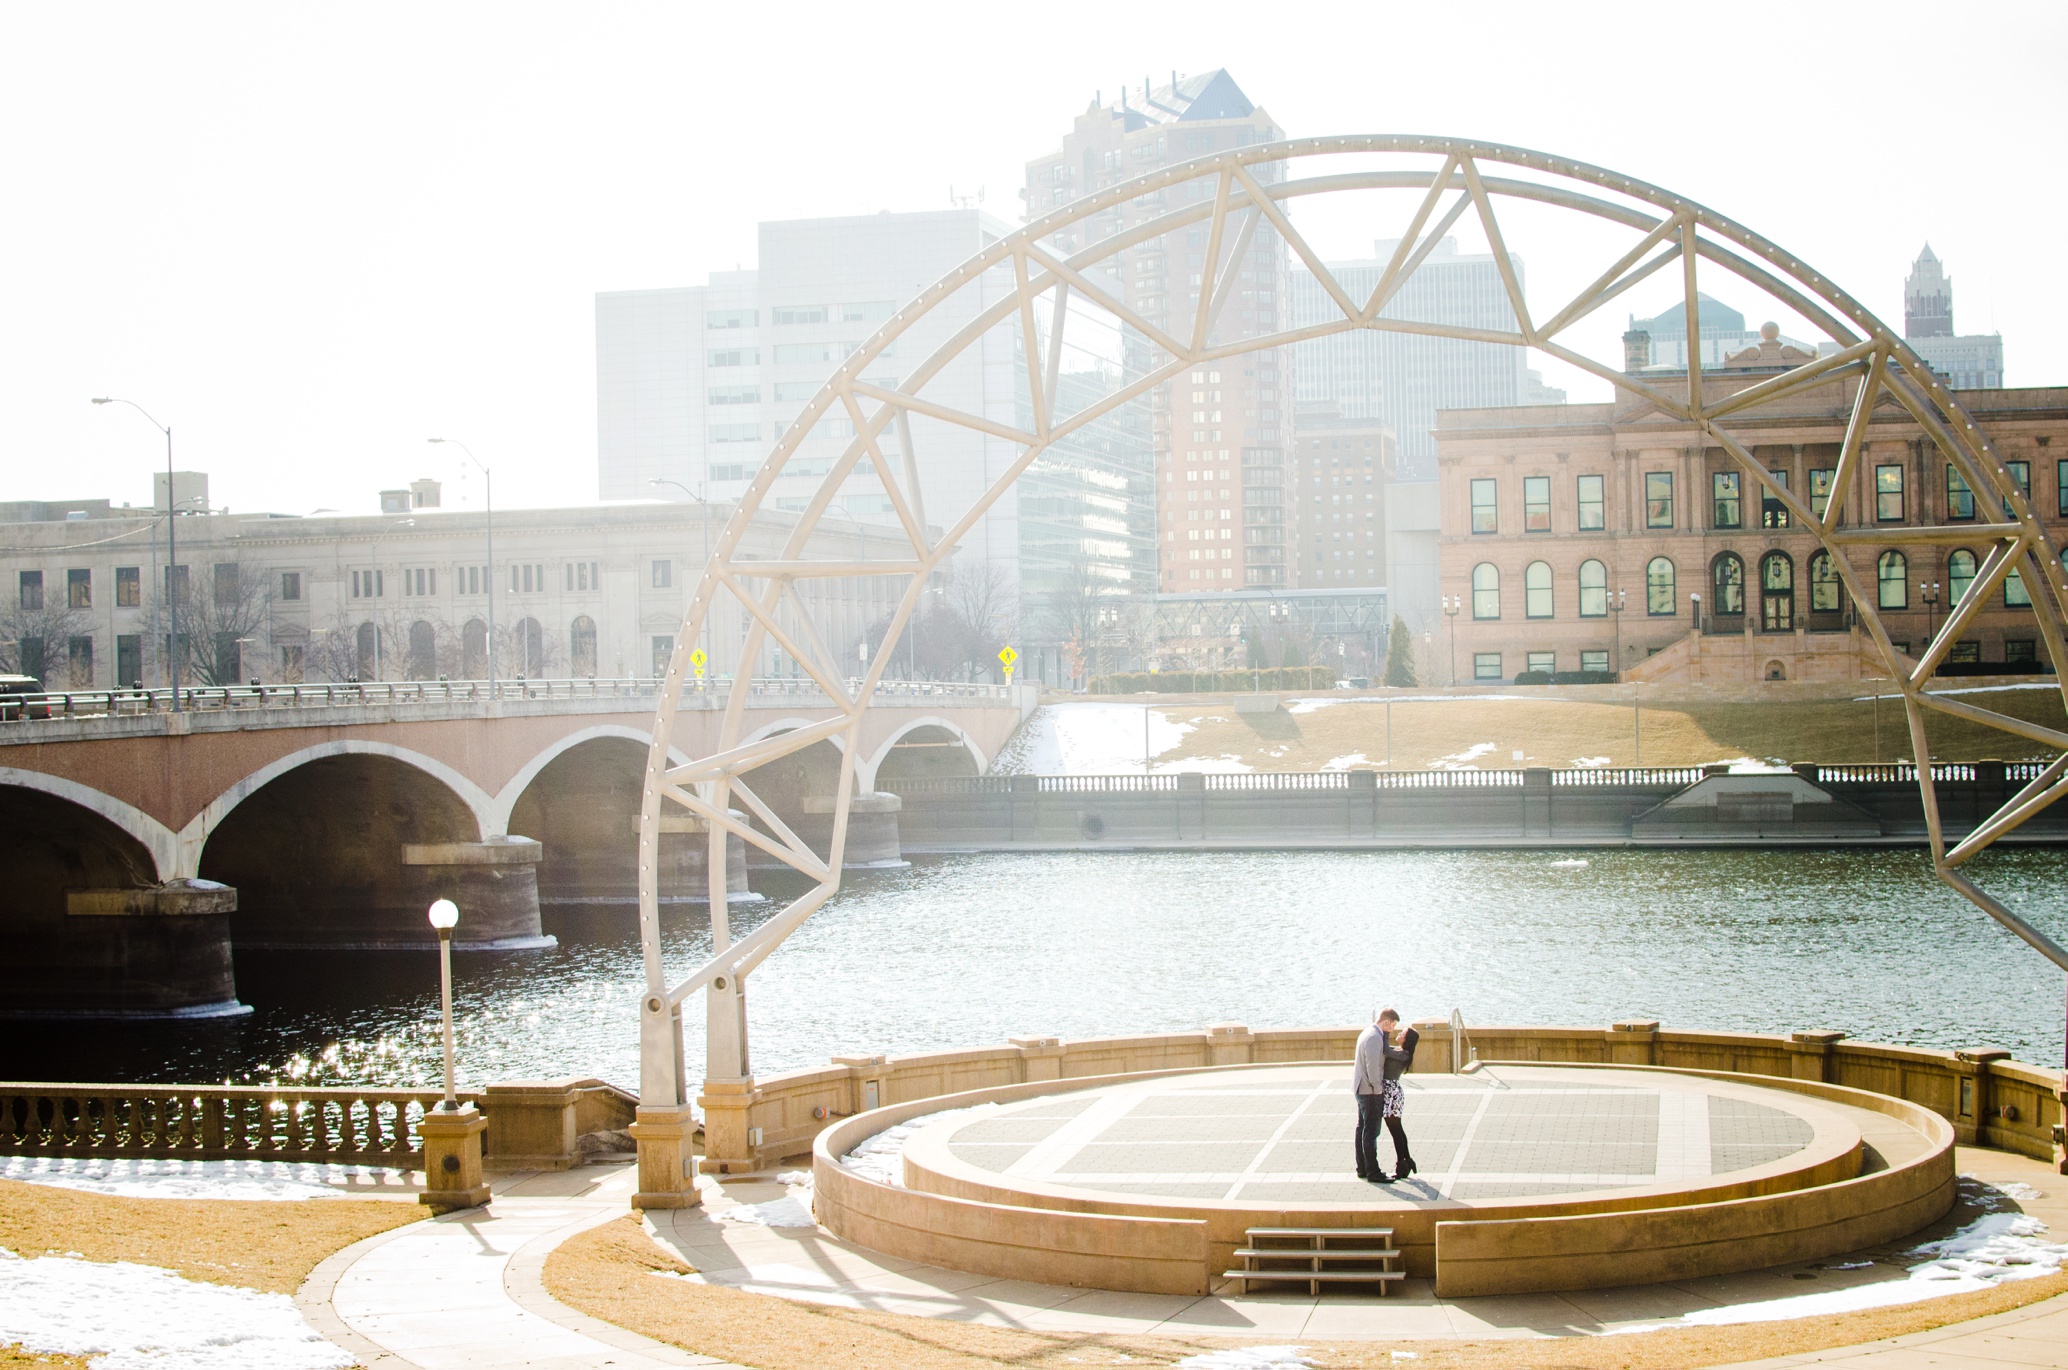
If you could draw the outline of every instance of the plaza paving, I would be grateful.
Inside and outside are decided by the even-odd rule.
[[[1372,1186],[1355,1179],[1350,1150],[1356,1106],[1342,1067],[1299,1066],[1242,1071],[1238,1077],[1186,1076],[1116,1085],[1029,1101],[927,1127],[906,1148],[917,1159],[949,1158],[1006,1184],[1169,1199],[1290,1205],[1499,1201],[1680,1184],[1783,1160],[1809,1146],[1819,1126],[1844,1131],[1835,1111],[1772,1090],[1676,1075],[1618,1075],[1574,1069],[1491,1069],[1466,1076],[1407,1077],[1403,1115],[1419,1172],[1403,1184]],[[1380,1139],[1380,1166],[1393,1168],[1392,1143]]]

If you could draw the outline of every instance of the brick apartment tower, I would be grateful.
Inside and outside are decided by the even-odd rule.
[[[1288,470],[1291,384],[1283,348],[1233,357],[1198,368],[1150,393],[1157,500],[1158,589],[1178,593],[1288,588],[1295,583],[1288,557],[1294,541]],[[1028,163],[1024,196],[1029,219],[1143,173],[1237,147],[1273,141],[1283,136],[1266,111],[1253,105],[1224,69],[1154,87],[1149,78],[1111,104],[1094,99],[1055,152]],[[1210,226],[1205,221],[1128,248],[1117,256],[1115,286],[1128,306],[1156,325],[1186,336],[1201,283],[1216,279],[1204,260]],[[1284,325],[1288,283],[1288,253],[1281,237],[1265,223],[1257,228],[1212,341],[1274,331]],[[1065,256],[1159,216],[1181,203],[1169,193],[1158,193],[1067,229],[1049,240]],[[1131,333],[1124,340],[1126,372],[1139,376],[1153,367],[1150,344]],[[1266,185],[1283,173],[1273,165],[1255,169]],[[1235,233],[1224,234],[1223,253],[1232,250]]]

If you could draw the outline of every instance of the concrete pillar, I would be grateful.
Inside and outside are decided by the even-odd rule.
[[[1039,777],[1032,775],[1014,775],[1008,777],[1010,800],[1010,839],[1015,842],[1034,842],[1040,837]]]
[[[488,1121],[470,1102],[451,1112],[434,1109],[427,1111],[418,1125],[425,1166],[425,1190],[419,1195],[420,1202],[441,1212],[479,1206],[488,1202],[491,1192],[482,1175],[483,1135]]]
[[[1177,777],[1176,837],[1182,841],[1199,841],[1204,839],[1206,826],[1205,797],[1205,775],[1197,773],[1184,773]]]
[[[10,984],[2,1017],[197,1018],[240,1016],[252,1011],[236,999],[231,951],[230,916],[237,908],[237,890],[211,881],[186,879],[145,887],[66,890],[64,919],[27,923],[9,942]]]
[[[1051,1037],[1020,1036],[1009,1038],[1011,1044],[1018,1049],[1021,1059],[1019,1076],[1022,1082],[1056,1080],[1060,1078],[1062,1058],[1064,1051],[1059,1038]]]
[[[701,1163],[702,1172],[708,1174],[735,1174],[751,1172],[759,1167],[759,1129],[751,1126],[751,1111],[755,1096],[755,1083],[751,1077],[729,1080],[707,1079],[697,1101],[704,1115],[704,1157]]]
[[[1378,828],[1377,788],[1377,772],[1369,770],[1353,770],[1348,773],[1349,787],[1346,818],[1346,836],[1358,839],[1376,837]]]
[[[1999,1106],[1994,1099],[1991,1084],[1991,1067],[1994,1062],[2011,1059],[2013,1054],[2007,1049],[1991,1047],[1977,1047],[1954,1052],[1955,1092],[1954,1115],[1951,1119],[1958,1144],[1973,1145],[1982,1141],[1987,1118],[1993,1115]]]
[[[847,1068],[849,1090],[848,1109],[850,1115],[875,1109],[888,1102],[888,1058],[881,1055],[844,1055],[831,1058],[831,1064]]]
[[[1831,1083],[1835,1081],[1836,1044],[1847,1036],[1843,1032],[1828,1030],[1793,1031],[1790,1038],[1791,1078]]]
[[[453,943],[454,950],[510,950],[548,948],[557,945],[557,939],[542,934],[536,867],[544,851],[539,842],[522,836],[504,836],[481,842],[405,844],[401,854],[415,915],[413,921],[398,915],[394,926],[371,930],[370,937],[386,938],[385,945],[436,944],[422,913],[437,898],[451,899],[461,912]]]
[[[1254,1064],[1255,1035],[1245,1025],[1231,1022],[1210,1024],[1206,1029],[1208,1065],[1214,1066]]]
[[[628,1130],[635,1140],[638,1160],[638,1189],[632,1199],[632,1208],[653,1210],[695,1207],[701,1202],[694,1182],[693,1161],[694,1118],[688,1106],[660,1107],[640,1107],[636,1110],[635,1120]]]
[[[1613,1023],[1607,1033],[1607,1058],[1609,1064],[1643,1065],[1657,1065],[1657,1046],[1658,1020],[1624,1020]]]
[[[1415,1059],[1409,1070],[1413,1073],[1455,1073],[1462,1063],[1457,1061],[1451,1025],[1448,1019],[1415,1020],[1410,1026],[1418,1033]]]
[[[1552,782],[1550,769],[1545,767],[1529,767],[1524,770],[1522,834],[1525,839],[1548,839],[1552,834],[1551,810],[1552,802]]]
[[[850,801],[846,844],[843,854],[843,869],[899,868],[907,865],[902,856],[898,818],[903,800],[894,793],[876,792],[855,795]],[[832,818],[837,801],[831,796],[806,796],[802,801],[804,817],[796,831],[815,851],[826,852],[830,849]]]
[[[672,804],[662,806],[659,845],[659,887],[663,899],[708,902],[709,835],[706,821]],[[746,843],[738,835],[726,834],[727,894],[744,895],[749,893]],[[730,815],[745,825],[751,818],[746,812],[730,809]]]

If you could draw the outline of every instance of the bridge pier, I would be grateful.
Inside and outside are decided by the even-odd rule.
[[[846,848],[843,855],[843,869],[893,868],[907,865],[902,855],[899,822],[903,799],[891,792],[860,793],[850,800]],[[805,796],[802,801],[803,816],[795,830],[815,851],[828,852],[836,799],[832,796]]]
[[[66,892],[62,922],[21,928],[10,940],[11,981],[0,1018],[179,1019],[236,1016],[252,1011],[236,999],[231,953],[229,915],[236,908],[237,891],[208,881],[177,880],[154,886],[75,889]]]
[[[709,831],[705,821],[678,809],[663,811],[659,847],[659,880],[662,902],[708,902]],[[738,835],[728,833],[726,850],[727,898],[749,896],[746,843]],[[743,824],[751,822],[750,814],[733,808],[729,815]]]
[[[542,933],[536,868],[544,852],[540,843],[525,836],[502,836],[479,842],[404,844],[401,859],[407,875],[403,885],[415,894],[412,919],[399,928],[404,943],[436,944],[423,912],[440,897],[454,901],[462,918],[453,943],[455,950],[522,950],[552,947],[558,940]]]

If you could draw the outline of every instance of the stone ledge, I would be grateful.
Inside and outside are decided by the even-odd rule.
[[[407,866],[453,866],[534,865],[543,859],[543,845],[534,839],[518,836],[492,838],[480,843],[460,842],[456,843],[404,844],[401,864]]]
[[[233,887],[207,880],[181,879],[153,887],[126,889],[88,889],[66,891],[66,911],[69,916],[194,916],[235,913],[237,906],[237,891]]]

